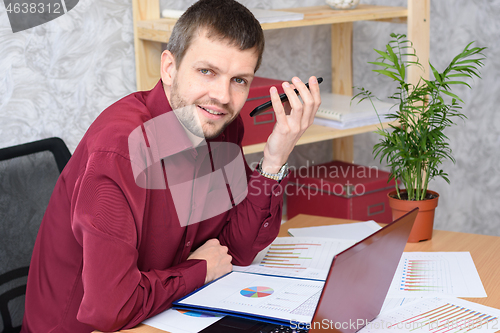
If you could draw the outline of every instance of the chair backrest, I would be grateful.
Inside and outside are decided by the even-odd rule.
[[[0,149],[0,313],[1,317],[0,332],[5,333],[20,332],[24,310],[24,299],[27,277],[31,255],[39,227],[56,182],[62,170],[72,155],[61,138],[50,138],[16,146]]]

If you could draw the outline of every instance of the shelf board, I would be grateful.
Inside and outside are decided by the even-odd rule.
[[[380,128],[380,124],[376,124],[353,128],[347,129],[337,129],[329,127],[317,125],[312,124],[306,131],[299,140],[296,145],[299,145],[340,138],[365,133],[372,132]],[[260,152],[264,151],[265,142],[246,146],[243,147],[244,154],[248,154]],[[396,126],[397,122],[386,122],[382,124],[384,128],[388,128],[390,123]]]
[[[334,10],[327,6],[302,7],[282,9],[287,11],[300,13],[304,14],[304,20],[288,21],[262,24],[263,30],[267,30],[296,27],[330,24],[370,20],[406,23],[406,19],[408,15],[408,10],[404,7],[397,7],[381,6],[360,4],[356,9],[350,10]],[[160,19],[138,21],[136,24],[138,37],[143,40],[166,43],[169,39],[172,30],[177,20],[177,19],[162,18]]]
[[[262,28],[266,30],[317,25],[343,23],[360,21],[381,20],[385,21],[394,19],[397,22],[405,22],[408,15],[408,11],[406,7],[381,6],[360,4],[354,10],[334,10],[327,6],[302,7],[294,8],[287,8],[282,10],[304,14],[304,20],[288,21],[262,24]]]

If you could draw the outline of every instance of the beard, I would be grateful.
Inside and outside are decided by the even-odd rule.
[[[192,133],[197,136],[209,140],[213,139],[219,136],[225,129],[235,118],[237,114],[227,106],[220,103],[214,100],[196,100],[191,104],[182,97],[179,92],[177,78],[175,78],[173,82],[171,90],[170,103],[173,110],[178,119],[182,124],[186,128]],[[198,114],[198,105],[213,105],[224,109],[228,115],[234,115],[227,119],[224,123],[220,124],[219,123],[209,119],[204,119],[203,124]]]

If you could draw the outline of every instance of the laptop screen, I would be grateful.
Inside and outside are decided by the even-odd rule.
[[[348,333],[358,331],[379,314],[401,257],[417,214],[419,209],[415,209],[349,248],[338,254],[333,261],[310,327],[310,332],[322,332],[326,331]]]
[[[348,333],[358,331],[379,314],[396,270],[419,209],[415,209],[335,256],[330,267],[328,276],[318,301],[312,297],[310,306],[315,309],[312,324],[290,322],[290,327],[286,327],[283,331],[290,333],[290,329],[303,332],[337,332]],[[282,326],[265,322],[227,316],[201,331],[205,333],[244,333],[281,332]]]

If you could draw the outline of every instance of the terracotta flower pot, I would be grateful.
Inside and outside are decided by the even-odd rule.
[[[389,205],[392,209],[392,216],[394,220],[415,208],[419,207],[419,212],[417,216],[413,227],[409,237],[408,242],[416,243],[422,241],[432,239],[434,216],[435,209],[438,204],[439,194],[433,191],[427,191],[427,193],[432,195],[434,198],[418,201],[399,200],[395,191],[388,193]],[[403,189],[401,193],[405,192]]]

